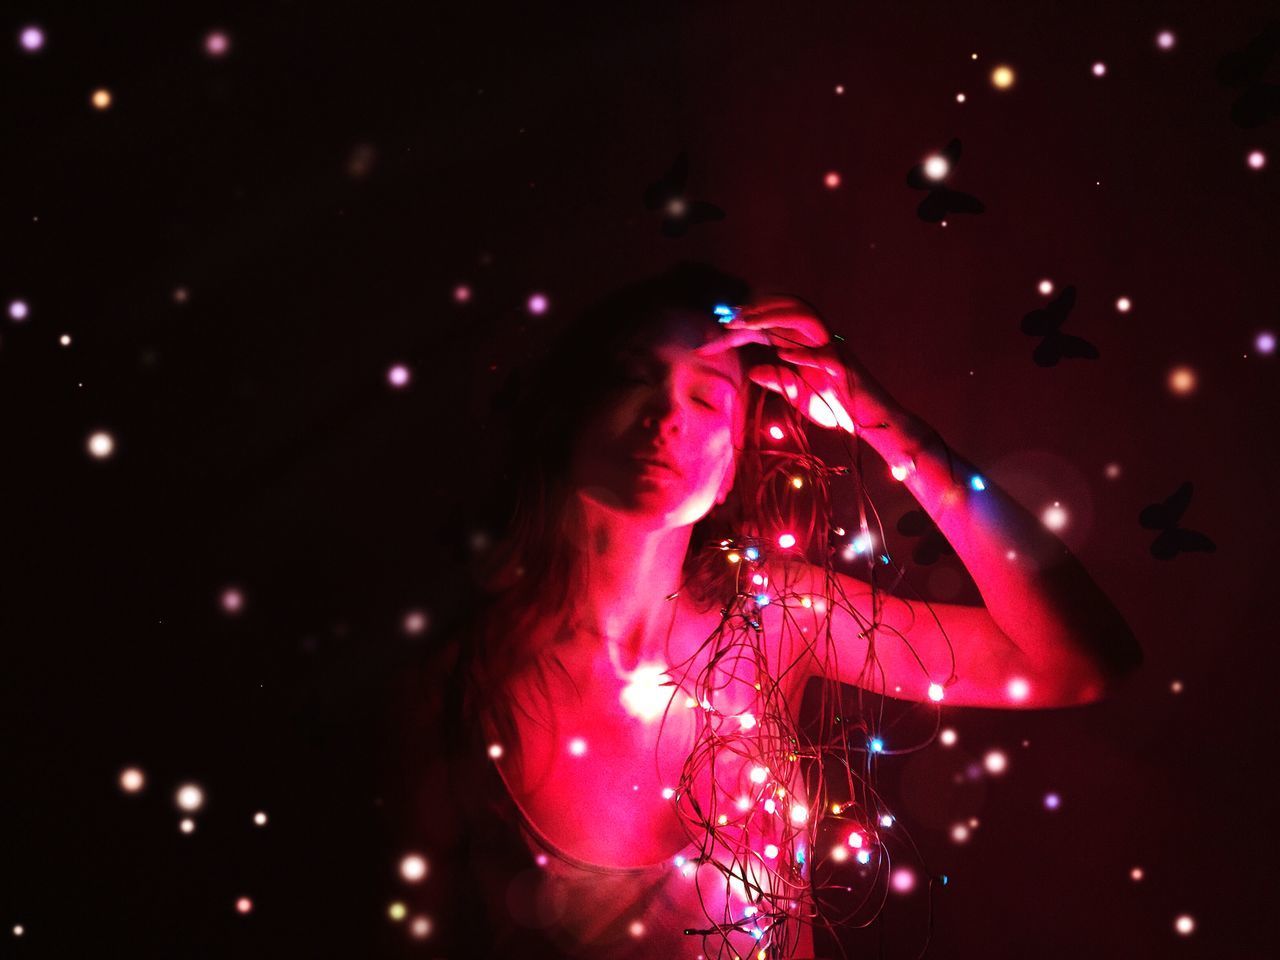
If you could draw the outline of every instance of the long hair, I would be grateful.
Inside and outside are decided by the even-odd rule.
[[[538,658],[534,637],[547,637],[571,607],[571,576],[582,558],[578,544],[563,534],[562,520],[570,498],[569,469],[574,443],[587,419],[614,385],[617,373],[608,362],[622,345],[667,310],[682,309],[705,315],[709,329],[717,326],[713,308],[719,304],[743,304],[752,297],[747,282],[703,263],[682,261],[664,272],[622,286],[582,312],[557,337],[512,404],[517,418],[508,446],[507,474],[514,480],[513,504],[504,534],[476,570],[483,603],[463,641],[464,712],[469,716],[500,696],[509,677]],[[744,385],[745,413],[738,418],[734,437],[735,465],[733,484],[724,501],[695,523],[681,573],[681,591],[703,612],[733,596],[733,572],[721,553],[710,549],[724,538],[756,533],[760,525],[754,506],[762,474],[759,420],[771,398],[749,381]],[[490,712],[507,742],[516,743],[514,724],[504,723],[505,711]],[[744,362],[767,353],[766,348],[750,345],[741,349]],[[776,418],[789,418],[787,410],[780,409]]]

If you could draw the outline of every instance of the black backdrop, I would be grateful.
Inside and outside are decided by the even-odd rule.
[[[1040,712],[943,710],[960,741],[883,768],[903,821],[950,885],[936,897],[933,956],[1268,956],[1274,851],[1272,675],[1276,359],[1255,348],[1257,333],[1277,328],[1278,119],[1245,128],[1231,119],[1235,90],[1214,77],[1220,59],[1262,33],[1266,3],[1022,3],[318,4],[9,5],[3,15],[0,299],[26,303],[25,318],[0,317],[0,475],[3,479],[3,817],[0,821],[0,954],[16,956],[434,956],[386,914],[389,901],[406,897],[375,771],[389,735],[383,709],[398,670],[454,618],[474,537],[497,532],[489,492],[502,426],[489,412],[495,391],[571,312],[614,284],[684,257],[708,259],[765,287],[804,295],[897,398],[1034,510],[1060,500],[1071,519],[1060,534],[1126,615],[1146,650],[1146,666],[1124,698],[1086,708]],[[1019,324],[1044,277],[1079,291],[1067,328],[1097,345],[1101,357],[1039,368]],[[920,220],[906,170],[956,137],[964,147],[952,181],[986,206],[941,225]],[[1183,522],[1216,540],[1218,551],[1156,561],[1136,515],[1189,479],[1196,490]],[[684,151],[689,160],[688,196],[720,205],[726,218],[667,238],[640,195]],[[914,956],[925,930],[920,891],[890,898],[884,955]],[[911,573],[932,599],[978,600],[953,557]],[[180,834],[172,791],[191,780],[207,791],[193,834]],[[1009,772],[957,787],[951,777],[993,747],[1009,753]],[[912,506],[901,489],[880,482],[881,507],[891,520]],[[130,764],[146,771],[146,789],[126,796],[116,778]],[[1198,388],[1183,396],[1166,385],[1176,366],[1194,368]],[[85,450],[94,430],[111,432],[115,453],[99,461]],[[390,389],[386,370],[399,361],[412,370],[407,389]],[[1001,62],[1015,69],[1015,85],[1001,92],[988,79]],[[880,930],[850,936],[854,950],[878,951]],[[981,825],[960,845],[948,828],[973,816]],[[223,57],[203,49],[216,28],[231,41]],[[29,23],[45,32],[35,53],[18,41]],[[232,585],[245,601],[233,616],[219,602]],[[407,634],[402,621],[416,609],[430,626]],[[112,91],[109,110],[89,104],[99,86]],[[535,290],[551,307],[535,316],[525,306]],[[1197,929],[1178,937],[1173,920],[1185,912]]]

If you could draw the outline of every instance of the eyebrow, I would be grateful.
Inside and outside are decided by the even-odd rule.
[[[738,383],[726,373],[718,368],[709,365],[704,363],[696,363],[695,366],[698,370],[704,373],[722,378],[732,386],[736,391],[739,387]]]
[[[692,363],[696,370],[703,374],[721,378],[736,390],[740,389],[740,384],[724,371],[703,361]],[[619,356],[629,359],[636,359],[651,363],[663,363],[653,352],[636,348],[630,348],[622,350]]]

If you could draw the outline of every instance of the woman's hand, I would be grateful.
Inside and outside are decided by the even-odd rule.
[[[735,318],[723,325],[727,333],[698,349],[705,355],[755,342],[775,347],[782,365],[757,365],[746,372],[749,378],[761,386],[781,394],[809,419],[822,427],[843,429],[849,432],[894,423],[908,415],[856,359],[840,357],[825,326],[814,310],[798,298],[771,294],[742,307]]]

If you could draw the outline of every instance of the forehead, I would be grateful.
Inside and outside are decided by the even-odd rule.
[[[741,361],[737,350],[722,350],[709,355],[694,354],[695,349],[723,335],[723,331],[711,316],[685,309],[663,311],[647,322],[622,342],[620,351],[626,354],[649,354],[674,362],[683,361],[725,374],[737,385],[742,381]]]

